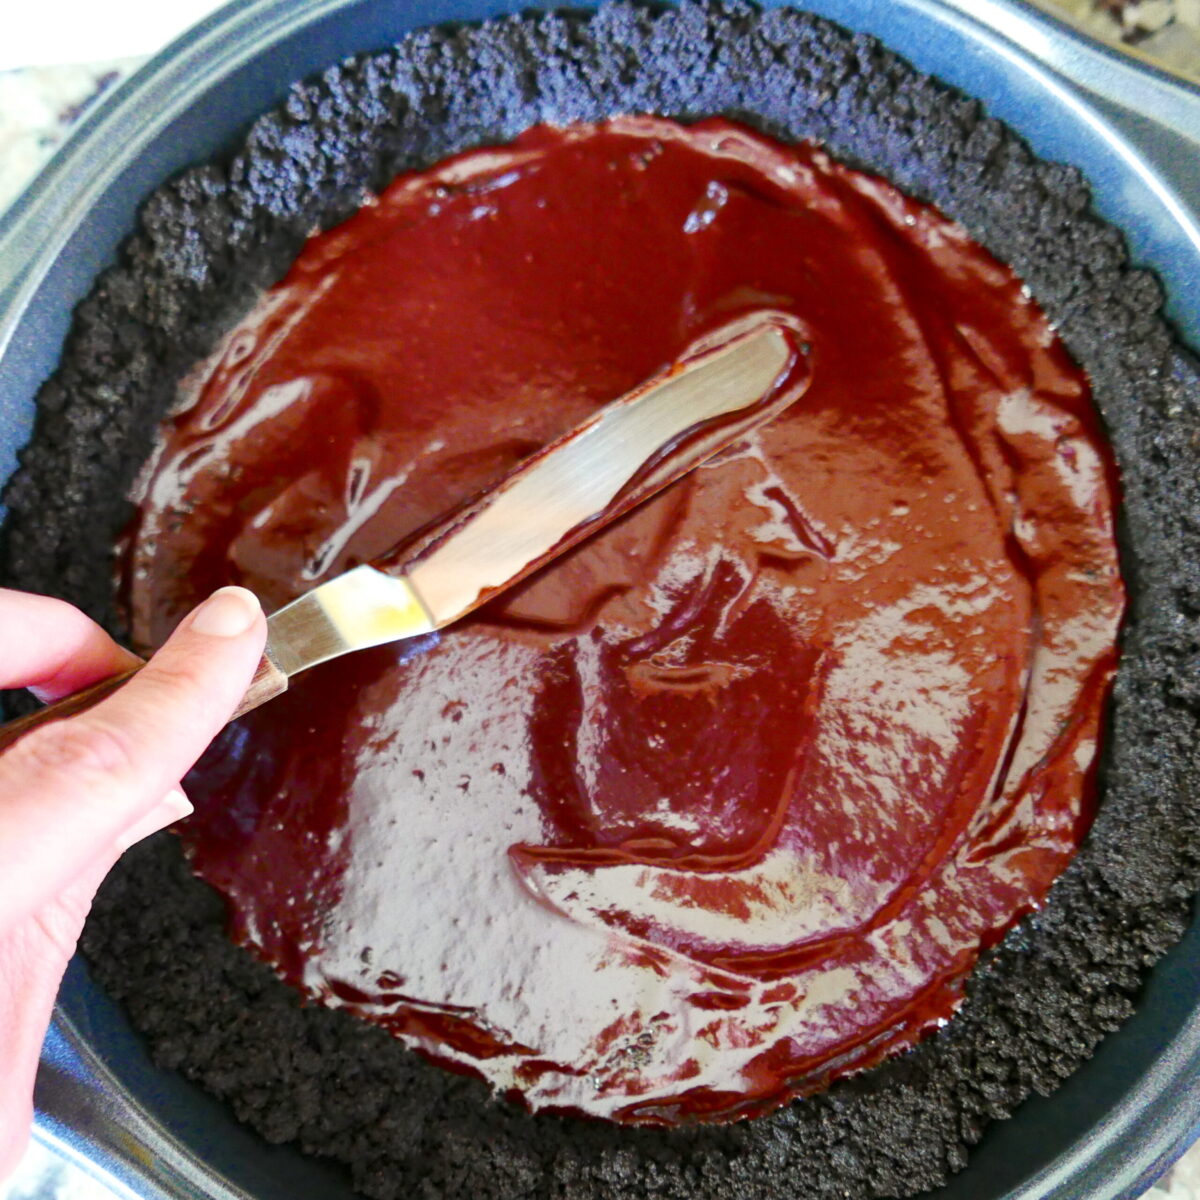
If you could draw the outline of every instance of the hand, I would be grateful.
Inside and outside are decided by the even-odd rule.
[[[242,588],[220,590],[183,621],[167,643],[129,683],[87,712],[31,730],[0,757],[0,1181],[16,1164],[27,1142],[31,1120],[33,1081],[54,998],[98,885],[123,850],[134,842],[185,816],[192,810],[178,783],[234,710],[248,686],[265,644],[266,624],[257,600]],[[81,613],[61,601],[0,589],[0,687],[29,686],[42,700],[52,700],[136,665],[138,660]]]

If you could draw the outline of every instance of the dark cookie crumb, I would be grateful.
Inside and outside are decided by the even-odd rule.
[[[112,600],[109,545],[128,514],[124,497],[179,377],[286,267],[309,230],[337,222],[400,169],[424,167],[453,151],[510,138],[530,124],[647,111],[685,118],[722,113],[784,138],[818,138],[843,159],[881,173],[955,217],[1025,279],[1091,377],[1124,474],[1123,556],[1133,604],[1112,711],[1101,809],[1092,834],[1040,913],[1019,925],[974,974],[961,1015],[914,1051],[769,1118],[723,1127],[656,1132],[528,1115],[489,1096],[482,1085],[429,1066],[378,1030],[341,1013],[310,1007],[224,937],[222,901],[189,874],[175,839],[160,836],[128,855],[103,889],[83,940],[99,981],[125,1004],[159,1059],[217,1093],[266,1137],[348,1163],[358,1190],[371,1197],[647,1197],[720,1200],[906,1196],[938,1185],[962,1166],[988,1121],[1007,1116],[1026,1095],[1051,1092],[1132,1012],[1145,970],[1183,934],[1200,876],[1200,470],[1200,376],[1161,318],[1157,281],[1128,265],[1122,236],[1090,213],[1088,188],[1075,169],[1034,159],[1022,140],[969,99],[925,77],[874,40],[791,10],[759,11],[738,2],[656,11],[621,3],[587,14],[532,15],[415,34],[390,51],[354,57],[294,87],[284,105],[259,120],[234,158],[187,171],[149,198],[138,231],[80,308],[57,375],[43,387],[36,435],[6,493],[11,516],[0,535],[0,576],[7,584],[63,595],[121,632]]]

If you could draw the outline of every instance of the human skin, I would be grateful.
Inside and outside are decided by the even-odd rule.
[[[192,811],[178,783],[236,707],[248,685],[265,644],[266,624],[257,599],[242,588],[226,588],[216,593],[185,618],[168,641],[129,683],[87,712],[31,730],[0,757],[0,1059],[0,1181],[10,1173],[26,1148],[31,1123],[33,1081],[54,999],[98,886],[125,848]],[[43,700],[50,701],[136,665],[138,661],[78,610],[58,600],[0,589],[0,688],[28,687]]]

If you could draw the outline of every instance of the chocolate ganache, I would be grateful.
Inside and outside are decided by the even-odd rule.
[[[811,386],[786,414],[443,635],[350,656],[298,677],[289,693],[227,730],[187,782],[198,811],[181,829],[196,871],[229,898],[232,934],[315,1001],[352,1010],[445,1064],[477,1074],[533,1107],[650,1123],[726,1119],[765,1111],[902,1049],[952,1014],[977,955],[1043,898],[1089,825],[1097,736],[1123,603],[1113,533],[1115,478],[1086,382],[1017,278],[936,211],[806,145],[786,147],[728,122],[621,118],[596,126],[532,129],[507,147],[474,151],[397,181],[347,222],[311,239],[291,269],[189,380],[142,478],[123,579],[137,640],[153,646],[200,596],[229,581],[253,587],[270,608],[390,548],[667,363],[712,327],[759,307],[785,311],[806,333]]]

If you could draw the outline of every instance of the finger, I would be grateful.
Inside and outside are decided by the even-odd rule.
[[[167,643],[131,681],[88,712],[31,730],[0,757],[0,928],[11,926],[57,893],[98,857],[115,858],[114,841],[170,793],[234,710],[246,690],[262,652],[267,627],[257,600],[242,588],[229,588],[215,594],[182,623]]]
[[[73,693],[94,682],[134,667],[141,660],[112,640],[97,624],[65,601],[0,588],[0,688],[28,686],[45,701]]]
[[[175,788],[155,806],[120,833],[114,840],[114,848],[118,854],[154,833],[187,817],[195,810],[181,788]]]

